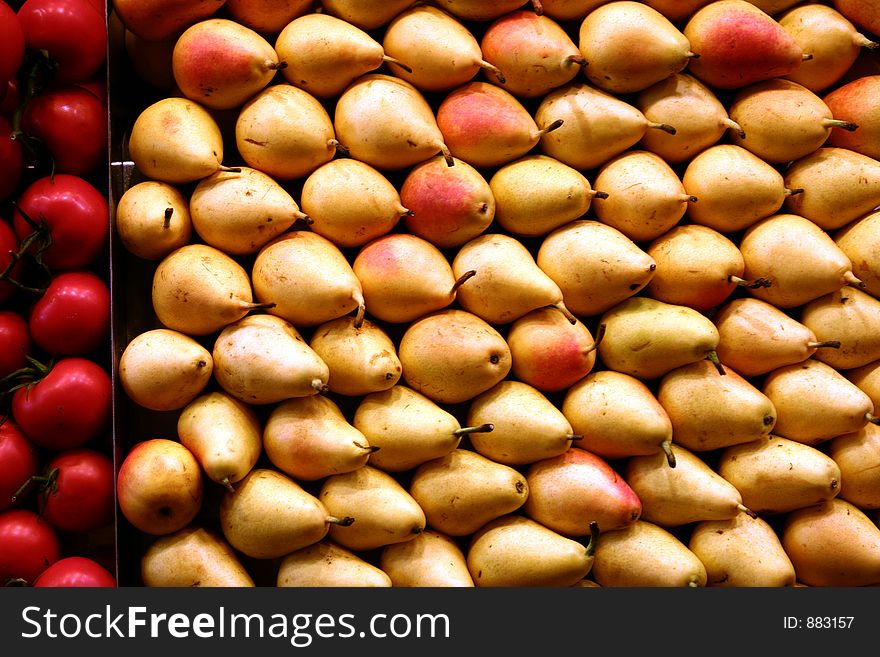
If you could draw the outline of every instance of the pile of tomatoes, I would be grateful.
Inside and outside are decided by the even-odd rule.
[[[106,76],[107,28],[105,2],[93,0],[0,0],[0,465],[0,585],[49,586],[115,586],[114,520],[115,508],[111,426],[112,411],[110,347],[111,320],[109,280],[108,127]]]

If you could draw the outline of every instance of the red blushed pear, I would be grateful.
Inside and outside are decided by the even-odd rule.
[[[832,4],[840,13],[857,26],[873,34],[880,34],[880,5],[874,0],[833,0]]]
[[[523,506],[526,515],[561,534],[570,537],[581,537],[589,534],[591,522],[597,523],[599,532],[626,528],[640,518],[642,506],[638,496],[606,460],[588,451],[573,446],[561,455],[541,460],[529,465],[525,473],[529,494]]]
[[[216,13],[225,5],[225,0],[114,0],[112,4],[114,11],[119,17],[127,29],[144,39],[155,41],[174,38],[187,27]]]
[[[226,0],[225,9],[234,20],[262,34],[278,34],[289,22],[313,9],[314,0],[259,0],[255,2],[251,0]]]
[[[834,116],[841,120],[853,122],[859,126],[858,130],[852,131],[837,129],[832,130],[827,142],[829,146],[849,149],[875,159],[880,157],[880,105],[875,101],[880,95],[880,75],[869,75],[857,78],[838,87],[823,96],[823,100]]]

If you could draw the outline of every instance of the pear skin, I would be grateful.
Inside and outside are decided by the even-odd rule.
[[[833,0],[833,6],[843,15],[857,26],[874,34],[880,33],[880,18],[874,8],[869,5],[865,5],[857,0]]]
[[[279,565],[276,581],[277,587],[364,587],[387,588],[393,586],[390,577],[382,570],[353,552],[326,539],[283,556]]]
[[[828,454],[841,469],[841,485],[839,497],[855,505],[864,510],[880,508],[880,484],[876,475],[880,466],[880,426],[870,423],[858,431],[834,437],[828,444]]]
[[[880,327],[880,299],[851,285],[808,302],[800,310],[800,321],[816,334],[818,341],[838,340],[840,344],[838,349],[819,349],[813,357],[839,370],[852,369],[866,365],[880,358],[880,337],[877,332]]]
[[[706,567],[707,577],[706,587],[793,587],[796,580],[795,569],[784,549],[777,534],[771,525],[761,517],[753,518],[745,514],[739,514],[731,519],[699,522],[695,525],[688,541],[688,547]]]
[[[872,247],[873,237],[880,225],[880,212],[871,212],[851,222],[833,233],[833,238],[836,243],[852,262],[854,276],[865,285],[861,289],[880,299],[880,259]]]
[[[780,514],[823,502],[838,495],[841,490],[842,470],[829,455],[814,447],[775,435],[770,435],[751,442],[728,447],[720,453],[715,470],[739,491],[746,506],[758,514]]]
[[[833,87],[822,95],[823,100],[834,116],[841,120],[850,121],[859,126],[858,130],[852,131],[833,129],[828,140],[828,146],[848,149],[875,159],[880,158],[880,148],[877,144],[880,137],[880,113],[872,99],[875,98],[880,82],[880,75],[865,75]]]
[[[160,260],[174,250],[190,242],[193,231],[188,199],[176,185],[153,180],[136,183],[123,192],[117,203],[114,218],[114,226],[121,243],[129,253],[146,260]]]
[[[492,21],[512,11],[522,8],[529,0],[439,0],[438,5],[444,8],[465,21]]]
[[[387,25],[394,17],[414,4],[415,0],[388,0],[380,5],[365,5],[358,0],[322,0],[322,7],[328,13],[344,20],[365,30],[370,30]]]
[[[142,38],[151,41],[157,41],[174,38],[189,25],[213,15],[225,4],[225,0],[198,0],[194,2],[186,0],[154,0],[147,2],[140,0],[118,0],[113,3],[113,9],[127,28]]]
[[[140,574],[144,586],[155,587],[249,588],[255,586],[254,580],[230,545],[219,535],[212,530],[196,525],[188,525],[172,533],[158,538],[145,549],[141,557]]]
[[[443,457],[425,462],[416,468],[410,479],[408,491],[424,511],[429,526],[447,535],[457,537],[471,535],[490,521],[520,509],[529,495],[529,488],[525,477],[515,468],[496,462],[472,450],[459,447]]]
[[[474,583],[467,566],[466,557],[460,546],[452,538],[434,530],[425,530],[409,541],[388,545],[382,548],[379,558],[379,566],[390,578],[394,587],[414,587],[473,588]]]
[[[272,35],[277,34],[291,21],[312,10],[314,5],[314,0],[265,0],[255,3],[250,0],[226,0],[224,6],[225,10],[234,20],[262,34]]]
[[[263,427],[262,441],[266,456],[276,468],[298,481],[315,481],[331,475],[351,471],[365,465],[374,450],[365,436],[349,422],[336,402],[323,394],[284,399],[271,409]]]
[[[846,370],[842,372],[847,379],[868,395],[875,407],[880,407],[880,359],[857,368]]]

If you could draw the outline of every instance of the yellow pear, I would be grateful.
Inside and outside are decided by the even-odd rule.
[[[467,565],[476,587],[571,587],[589,574],[593,565],[594,551],[601,539],[594,523],[589,541],[586,546],[581,542],[561,535],[535,521],[521,515],[509,514],[490,521],[472,536],[466,551]]]
[[[366,5],[359,0],[322,0],[322,6],[325,11],[365,30],[370,30],[384,26],[398,14],[414,4],[415,0],[387,0],[379,5]]]
[[[875,407],[880,408],[880,359],[859,367],[850,369],[842,372],[847,379],[868,395]]]
[[[284,399],[271,409],[263,427],[262,441],[265,454],[274,466],[297,481],[314,481],[335,474],[351,471],[365,465],[374,449],[366,438],[358,429],[351,425],[336,402],[323,394]]]
[[[642,290],[648,283],[656,271],[656,262],[640,246],[616,228],[592,219],[577,219],[552,231],[541,240],[536,255],[536,263],[561,288],[566,306],[575,315],[584,317],[598,315]]]
[[[668,19],[676,23],[690,17],[696,10],[709,3],[712,0],[646,0],[645,3],[658,11]]]
[[[720,453],[715,470],[739,491],[746,506],[759,514],[780,514],[820,503],[839,494],[842,482],[842,471],[835,461],[827,454],[815,447],[774,435],[770,435],[751,442],[728,447]]]
[[[630,375],[606,369],[590,373],[565,391],[560,408],[576,435],[582,436],[577,445],[582,448],[607,459],[619,459],[634,456],[654,454],[661,451],[667,456],[670,466],[674,467],[675,463],[671,447],[673,436],[673,426],[668,414],[654,395],[654,391],[642,381]]]
[[[196,525],[188,525],[173,533],[159,538],[146,547],[140,559],[140,575],[145,587],[203,588],[246,588],[255,587],[255,582],[232,547],[212,529]]]
[[[199,181],[190,195],[189,208],[193,229],[204,242],[232,256],[253,254],[269,241],[292,226],[298,220],[308,220],[307,216],[301,211],[290,193],[269,175],[251,167],[241,167],[239,172],[217,172]]]
[[[745,514],[739,514],[733,518],[724,520],[703,521],[695,525],[688,540],[688,547],[706,567],[708,587],[793,587],[796,580],[795,569],[784,549],[774,528],[763,518],[753,518]]]
[[[246,270],[230,256],[212,246],[198,243],[191,243],[174,250],[161,260],[154,271],[152,283],[152,303],[155,314],[164,327],[193,336],[204,336],[218,331],[227,325],[244,317],[252,310],[265,307],[272,302],[254,302],[250,278]]]
[[[474,533],[491,520],[513,512],[522,507],[529,494],[528,484],[524,476],[516,469],[488,458],[470,449],[458,447],[445,456],[425,462],[417,467],[411,475],[408,491],[425,513],[428,526],[449,536],[466,536]]]
[[[227,393],[248,404],[272,404],[288,398],[313,395],[326,390],[330,374],[328,366],[308,345],[294,326],[280,317],[266,314],[248,316],[223,328],[215,340],[212,352],[214,363],[214,378]]]
[[[498,18],[511,11],[521,8],[528,3],[539,12],[542,4],[529,3],[529,0],[493,0],[489,2],[485,0],[440,0],[437,4],[466,21],[490,21]]]
[[[329,513],[320,500],[305,490],[295,481],[284,474],[272,469],[255,468],[236,485],[235,490],[225,493],[219,508],[220,525],[224,536],[231,546],[245,555],[259,559],[278,558],[323,539],[331,526],[347,526],[355,521],[350,517],[336,517]]]
[[[806,303],[800,310],[800,321],[816,334],[818,340],[823,341],[833,339],[839,341],[840,345],[837,349],[817,351],[813,357],[839,370],[846,370],[866,365],[880,358],[880,299],[857,288],[851,286],[847,286]]]
[[[251,278],[255,297],[260,301],[271,301],[274,305],[267,310],[299,327],[313,327],[355,311],[359,322],[365,310],[362,287],[345,256],[337,245],[328,239],[310,230],[294,230],[283,233],[266,244],[257,253],[252,263]]]
[[[416,502],[393,476],[368,464],[351,472],[332,475],[323,480],[319,493],[319,499],[331,513],[355,517],[356,521],[350,526],[335,525],[330,528],[329,538],[343,547],[356,551],[373,550],[392,544],[411,540],[426,529],[426,521],[424,513]]]
[[[230,490],[252,470],[262,453],[262,424],[254,408],[222,391],[210,391],[199,396],[182,409],[177,419],[177,433],[179,441],[192,452],[208,478]]]
[[[360,588],[366,587],[387,588],[392,586],[391,578],[382,570],[353,552],[325,539],[284,556],[279,564],[276,582],[277,587],[307,587]]]
[[[340,158],[328,162],[317,169],[306,178],[302,185],[301,202],[303,210],[311,220],[311,230],[329,239],[341,247],[358,247],[391,231],[410,211],[401,204],[399,193],[392,183],[379,171],[365,163],[349,158]]]
[[[860,508],[840,498],[835,498],[826,502],[794,511],[788,515],[781,530],[781,542],[795,568],[798,581],[808,586],[837,587],[870,586],[880,584],[880,529]]]
[[[601,534],[597,544],[591,576],[601,587],[637,587],[641,588],[656,587],[684,587],[697,588],[706,586],[708,578],[706,568],[700,559],[675,534],[663,527],[646,520],[640,519],[628,527]]]
[[[754,512],[744,505],[739,491],[719,474],[698,454],[674,443],[672,447],[676,465],[670,468],[663,454],[630,457],[624,465],[623,474],[625,480],[638,497],[642,505],[641,519],[669,528],[706,520],[730,519],[743,512],[754,517]]]
[[[250,0],[226,0],[224,7],[226,12],[236,21],[262,34],[271,35],[279,33],[288,23],[313,9],[315,4],[314,0],[261,0],[257,2]]]
[[[877,228],[880,227],[880,211],[869,213],[847,224],[833,234],[833,238],[836,243],[852,262],[853,268],[853,273],[864,285],[862,289],[876,297],[880,298],[880,258],[872,247]]]
[[[146,180],[135,184],[124,191],[117,203],[114,216],[114,226],[120,241],[129,253],[146,260],[159,260],[174,250],[190,242],[193,231],[188,201],[178,186],[155,180]]]
[[[466,557],[460,546],[452,538],[434,530],[425,530],[409,541],[388,545],[382,548],[379,558],[379,566],[390,578],[394,587],[449,588],[465,588],[474,587],[474,583],[467,566]]]
[[[829,440],[827,453],[839,467],[841,474],[841,485],[839,497],[850,502],[863,510],[880,508],[880,485],[876,473],[880,467],[880,427],[870,423],[858,431],[841,435]]]
[[[169,329],[158,328],[146,330],[134,336],[124,348],[119,360],[117,372],[122,389],[130,399],[140,406],[153,411],[167,411],[181,409],[200,394],[210,382],[213,370],[213,359],[209,350],[195,339],[181,332]]]
[[[511,356],[510,349],[500,332],[479,316],[459,308],[447,308],[424,316],[409,324],[398,342],[398,355],[403,368],[402,378],[407,385],[438,403],[460,403],[472,399],[504,379],[511,369]]]
[[[472,448],[480,454],[497,462],[514,467],[563,454],[578,437],[573,432],[570,423],[560,410],[541,392],[528,384],[512,380],[504,380],[471,399],[467,412],[467,423],[471,426],[490,424],[495,428],[490,432],[474,433],[469,436]]]
[[[540,4],[544,14],[559,21],[581,20],[592,10],[608,1],[609,0],[541,0]]]

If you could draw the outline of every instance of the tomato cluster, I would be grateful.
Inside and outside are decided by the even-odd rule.
[[[0,585],[51,586],[116,586],[113,541],[115,508],[111,426],[109,231],[107,168],[108,119],[106,85],[107,24],[105,3],[88,0],[26,0],[0,3],[0,464]]]

